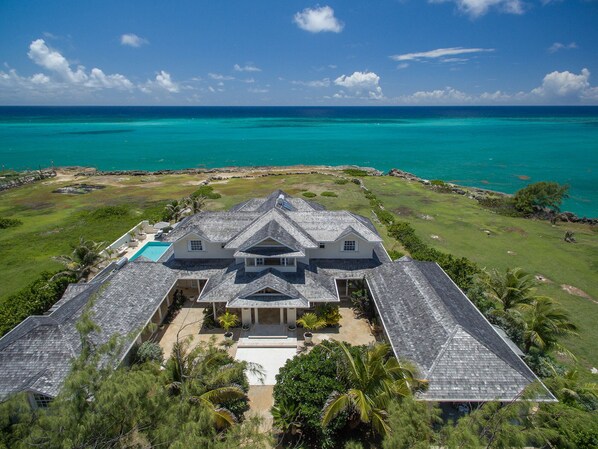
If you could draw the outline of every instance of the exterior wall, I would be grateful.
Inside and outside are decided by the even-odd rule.
[[[242,325],[251,325],[252,318],[251,317],[251,309],[249,308],[243,308],[241,312],[241,319]]]
[[[296,320],[297,318],[296,313],[296,309],[292,308],[288,308],[287,311],[287,324],[290,325],[296,325]]]
[[[191,235],[173,243],[174,257],[177,259],[225,259],[229,258],[232,259],[235,251],[228,249],[223,249],[221,243],[210,242]],[[204,249],[203,251],[189,251],[189,240],[202,240],[202,244]]]
[[[309,258],[320,259],[368,259],[372,258],[372,253],[375,247],[376,243],[366,241],[360,237],[352,235],[347,236],[334,242],[325,242],[325,248],[321,248],[309,249],[307,255]],[[357,243],[357,251],[343,251],[344,241],[346,240],[355,240]]]

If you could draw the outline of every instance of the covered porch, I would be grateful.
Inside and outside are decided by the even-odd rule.
[[[226,303],[212,303],[214,319],[217,320],[218,316],[228,311],[237,315],[240,321],[243,326],[262,325],[280,325],[295,326],[297,318],[297,309],[293,307],[265,307],[261,306],[247,307],[226,307]]]

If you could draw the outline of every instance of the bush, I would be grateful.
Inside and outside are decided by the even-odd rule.
[[[325,191],[320,194],[320,195],[326,197],[338,197],[338,195],[334,192],[329,191]]]
[[[69,283],[76,282],[76,277],[59,276],[55,280],[51,280],[53,273],[43,272],[38,279],[30,284],[26,287],[13,294],[3,298],[0,302],[0,336],[5,334],[27,317],[31,315],[40,315],[45,312],[61,298]]]
[[[399,259],[404,256],[404,253],[400,251],[390,249],[392,250],[388,250],[388,254],[393,261]]]
[[[486,196],[488,197],[479,198],[478,202],[481,206],[494,211],[502,215],[515,217],[522,216],[522,213],[517,210],[514,203],[513,199],[509,197],[503,196],[499,197],[493,196]]]
[[[117,205],[115,206],[103,206],[95,209],[89,212],[88,216],[93,219],[100,220],[109,220],[111,219],[129,216],[131,211],[130,206],[126,205]]]
[[[361,183],[361,182],[358,178],[354,178],[350,181],[357,185],[360,185]]]
[[[334,180],[334,183],[340,185],[344,185],[348,183],[349,181],[346,179],[341,178]]]
[[[386,210],[382,209],[378,206],[374,211],[376,215],[381,222],[386,225],[392,225],[394,222],[395,218],[393,214]]]
[[[163,351],[159,344],[154,342],[146,341],[139,346],[135,352],[135,358],[134,356],[135,363],[155,362],[159,364],[162,364],[164,357]]]
[[[525,214],[531,214],[538,210],[549,209],[555,212],[559,212],[563,200],[569,197],[568,193],[569,185],[561,185],[555,182],[539,182],[531,184],[516,192],[513,198],[515,208],[519,211]]]
[[[349,168],[343,170],[344,173],[351,176],[360,177],[368,176],[368,172],[365,170],[353,168]]]
[[[446,186],[447,184],[442,180],[434,179],[436,180],[431,180],[430,183],[433,186]]]
[[[6,218],[0,217],[0,229],[5,229],[22,225],[22,221],[18,219]]]
[[[203,185],[189,196],[193,197],[192,198],[200,197],[198,196],[203,196],[209,199],[217,199],[221,198],[221,194],[217,193],[213,191],[213,187],[208,185]]]
[[[336,305],[329,303],[323,303],[316,306],[316,310],[315,311],[316,315],[322,319],[326,322],[326,326],[336,326],[339,324],[341,316],[338,305]]]
[[[338,350],[336,346],[328,341],[316,346],[308,353],[301,354],[287,361],[277,375],[273,393],[275,406],[285,404],[296,405],[299,409],[298,418],[302,432],[302,436],[309,447],[328,449],[336,447],[342,447],[342,442],[347,436],[338,432],[345,426],[347,416],[344,412],[326,427],[321,426],[321,411],[332,391],[343,391],[345,387],[338,378],[337,373]]]
[[[438,263],[458,286],[467,293],[474,285],[474,279],[482,271],[475,263],[464,257],[457,258],[450,254],[447,254],[430,247],[417,236],[413,227],[408,222],[397,221],[388,228],[389,235],[400,241],[414,259],[428,261],[432,261]]]
[[[313,198],[317,196],[316,194],[312,192],[307,191],[302,193],[303,196],[309,198]]]

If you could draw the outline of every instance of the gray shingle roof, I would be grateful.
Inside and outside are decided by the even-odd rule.
[[[401,259],[395,262],[383,264],[371,271],[367,279],[389,339],[397,356],[412,360],[417,363],[424,377],[430,381],[430,389],[420,396],[425,399],[443,401],[475,401],[512,400],[528,385],[538,379],[438,265],[434,263]],[[553,399],[552,395],[546,390],[544,399]]]

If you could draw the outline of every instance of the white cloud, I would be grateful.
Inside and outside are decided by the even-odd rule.
[[[456,4],[459,10],[473,18],[476,18],[486,14],[491,9],[496,9],[500,12],[512,14],[523,14],[524,10],[524,3],[520,0],[429,0],[430,3],[441,3],[452,2]]]
[[[423,52],[406,53],[404,54],[390,56],[391,59],[395,61],[416,61],[429,59],[444,58],[448,56],[452,56],[485,52],[493,52],[495,49],[476,48],[452,47],[450,48],[441,48]],[[450,58],[448,58],[443,61],[450,62]]]
[[[351,76],[343,75],[334,80],[334,84],[343,87],[352,91],[358,96],[362,96],[363,91],[368,92],[365,94],[367,98],[379,100],[384,98],[381,87],[379,86],[380,78],[375,72],[363,72],[355,71]]]
[[[156,76],[155,81],[157,85],[171,93],[177,93],[181,90],[178,84],[172,81],[171,76],[168,72],[161,70]]]
[[[261,69],[250,63],[247,64],[241,67],[238,63],[234,65],[234,69],[235,71],[244,72],[261,72]]]
[[[138,35],[130,33],[131,34],[122,34],[120,40],[122,45],[128,46],[136,48],[149,43],[147,39],[138,36]]]
[[[234,80],[235,78],[231,76],[228,76],[216,73],[209,73],[208,75],[211,79],[218,80]]]
[[[564,44],[559,42],[554,42],[548,49],[549,53],[554,53],[560,50],[576,49],[578,45],[574,42],[572,42],[568,44]]]
[[[77,83],[87,81],[87,76],[84,71],[83,67],[79,66],[76,71],[72,70],[68,61],[58,51],[52,50],[48,47],[43,39],[37,39],[30,44],[28,55],[35,63],[45,68],[58,74],[67,81]]]
[[[253,78],[249,78],[241,80],[242,82],[250,84],[255,83],[255,79]]]
[[[47,84],[50,82],[50,78],[44,74],[40,73],[36,73],[38,74],[35,74],[30,78],[32,83],[40,85]]]
[[[248,92],[253,93],[265,93],[269,92],[269,90],[264,88],[250,88],[249,87]]]
[[[340,33],[344,27],[343,23],[334,17],[334,10],[328,6],[322,6],[324,7],[307,8],[302,11],[295,14],[293,20],[298,27],[304,30],[312,33],[329,32]]]
[[[550,99],[559,98],[582,98],[589,95],[590,96],[595,93],[595,89],[591,89],[589,81],[590,71],[584,67],[579,75],[566,71],[562,72],[554,71],[546,75],[541,86],[532,90],[532,93],[541,97]]]
[[[103,71],[97,68],[92,68],[88,81],[84,84],[89,87],[100,88],[109,88],[126,89],[130,89],[134,87],[133,83],[124,76],[120,74],[105,75]]]
[[[320,80],[304,81],[291,81],[291,84],[295,85],[299,85],[308,87],[317,88],[329,87],[331,82],[329,78],[325,78]]]
[[[429,91],[418,91],[410,95],[398,98],[400,103],[415,104],[458,104],[469,103],[472,101],[472,97],[461,91],[450,87],[445,87],[447,88]]]

